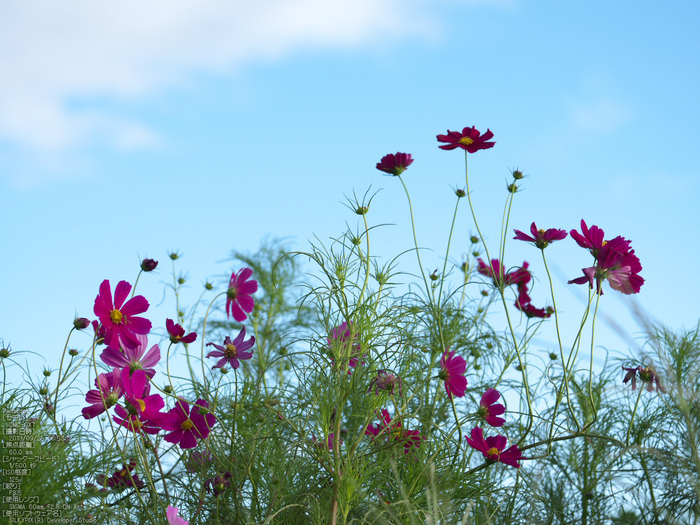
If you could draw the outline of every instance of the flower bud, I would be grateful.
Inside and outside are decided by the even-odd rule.
[[[470,239],[471,243],[474,244],[478,243],[479,241],[479,237],[475,236],[471,236]]]
[[[227,368],[223,367],[219,369],[221,374],[225,374],[224,375],[229,373],[229,370]]]
[[[48,393],[48,389],[47,387],[43,387],[39,389],[39,394],[43,396],[46,396]]]
[[[481,356],[481,352],[476,348],[472,348],[470,352],[470,355],[475,358],[477,358]]]
[[[152,259],[145,258],[141,263],[141,267],[142,271],[146,272],[150,272],[156,269],[158,263],[159,262]]]
[[[481,292],[482,296],[487,297],[489,295],[489,291],[484,289],[485,290],[481,290]]]
[[[553,352],[549,354],[550,359],[552,360],[556,360],[558,359],[558,355],[555,353]]]
[[[184,277],[179,277],[178,279],[178,283],[181,285],[185,284],[186,280]]]
[[[437,281],[439,278],[438,271],[437,269],[430,275],[430,279],[434,281]]]
[[[518,371],[523,371],[525,369],[525,365],[522,365],[522,366],[519,364],[515,366],[515,369]]]
[[[174,391],[173,387],[170,385],[165,385],[163,389],[165,393],[172,394]]]
[[[44,369],[43,374],[45,377],[50,377],[52,373],[50,370],[45,370]]]
[[[514,170],[512,173],[513,177],[515,180],[519,180],[523,178],[524,177],[523,173],[519,170]]]
[[[462,198],[466,196],[466,191],[462,189],[458,189],[454,191],[456,192],[454,193],[458,196],[456,197]]]
[[[79,353],[77,349],[69,349],[69,355],[74,357],[78,355]]]
[[[206,282],[204,286],[206,290],[212,290],[213,288],[213,287],[212,283]]]
[[[286,355],[288,352],[287,348],[285,347],[283,347],[279,349],[279,354],[282,355]]]
[[[90,321],[86,318],[81,317],[74,319],[73,324],[76,330],[81,330],[86,328],[90,325]]]
[[[366,206],[359,206],[355,211],[356,214],[361,215],[365,215],[368,213],[368,209],[370,209]]]
[[[180,256],[177,251],[173,251],[168,254],[172,261],[173,260],[177,260]]]
[[[476,364],[473,364],[473,368],[476,370],[480,370],[481,369],[481,365],[477,364],[479,363],[474,363]]]
[[[513,194],[517,192],[518,188],[515,183],[512,183],[507,185],[507,189],[509,193]]]
[[[10,352],[8,348],[3,348],[1,349],[0,350],[0,358],[7,358],[10,356]]]

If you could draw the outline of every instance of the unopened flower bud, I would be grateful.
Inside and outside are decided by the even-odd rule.
[[[178,279],[178,283],[181,285],[185,284],[186,280],[184,277],[179,277]]]
[[[513,194],[517,192],[518,188],[515,183],[510,183],[512,184],[508,184],[507,187],[508,192]]]
[[[470,352],[470,355],[475,358],[477,358],[481,356],[481,352],[476,348],[472,348]]]
[[[512,173],[513,177],[515,180],[519,180],[523,178],[524,177],[523,173],[519,170],[514,170]]]
[[[168,254],[171,259],[173,260],[177,260],[180,256],[177,252],[178,251],[174,251]]]
[[[224,374],[224,375],[229,373],[229,370],[227,368],[223,367],[221,368],[220,369],[220,373]]]
[[[206,290],[212,290],[213,288],[213,287],[212,283],[206,282],[204,286]]]
[[[362,241],[360,237],[354,236],[352,236],[351,239],[352,244],[356,246],[360,245]]]
[[[555,353],[553,352],[549,354],[550,359],[552,360],[556,360],[558,359],[558,355]]]
[[[479,242],[479,238],[476,236],[471,236],[470,239],[471,243],[474,244],[478,243]]]
[[[174,390],[172,386],[170,385],[165,385],[163,389],[165,393],[172,394]]]
[[[438,271],[437,269],[430,275],[430,279],[434,281],[437,281],[439,278]]]
[[[46,403],[44,407],[46,412],[50,415],[52,415],[55,413],[55,409],[54,405],[50,404],[51,403]]]
[[[141,267],[142,271],[146,272],[150,272],[156,269],[158,263],[159,262],[152,259],[147,259],[146,257],[141,263]]]
[[[45,370],[44,369],[43,374],[45,377],[50,377],[52,373],[50,370]]]
[[[47,387],[43,387],[39,389],[39,394],[43,396],[47,395],[48,393],[48,389]]]
[[[279,349],[279,354],[282,355],[286,355],[288,352],[287,348],[285,347],[283,347]]]
[[[1,348],[3,349],[0,349],[0,358],[7,358],[10,356],[10,352],[9,349],[5,348]]]
[[[79,353],[77,349],[69,349],[69,355],[74,357],[78,355]]]
[[[515,366],[515,369],[518,371],[523,371],[525,367],[525,365],[521,365],[519,364]]]
[[[355,211],[356,214],[361,215],[365,215],[368,213],[368,209],[370,209],[366,206],[359,206]]]
[[[473,367],[475,370],[479,370],[481,369],[481,365],[477,364],[479,363],[475,363],[474,362]]]
[[[90,325],[90,321],[86,318],[81,317],[74,319],[74,320],[73,324],[76,330],[81,330],[86,328]]]
[[[456,191],[455,189],[455,194],[460,198],[462,198],[466,196],[466,191],[462,189],[457,189]]]
[[[487,297],[489,295],[489,291],[484,289],[485,290],[481,290],[481,292],[482,296]]]

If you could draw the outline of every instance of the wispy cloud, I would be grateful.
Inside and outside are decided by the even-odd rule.
[[[157,134],[143,123],[124,121],[123,117],[111,113],[72,109],[68,101],[88,97],[104,97],[128,100],[186,81],[191,74],[201,71],[228,74],[247,62],[277,59],[302,48],[354,48],[419,34],[430,35],[438,26],[436,20],[426,15],[428,0],[355,0],[348,2],[325,0],[169,0],[102,2],[83,0],[62,2],[36,0],[31,2],[6,2],[0,9],[0,70],[4,79],[0,83],[0,141],[46,151],[68,150],[96,137],[118,147],[149,147],[158,142]]]

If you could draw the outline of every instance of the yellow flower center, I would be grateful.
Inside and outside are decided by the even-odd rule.
[[[140,411],[143,412],[144,412],[146,408],[146,406],[145,402],[141,399],[137,399],[135,400],[139,403]]]
[[[495,456],[496,458],[500,453],[500,452],[496,447],[492,447],[487,451],[487,455],[492,458]]]
[[[117,309],[113,309],[110,313],[110,318],[112,322],[116,324],[120,324],[122,322],[123,318],[123,314]]]
[[[469,137],[465,137],[467,136],[460,138],[458,142],[466,146],[470,145],[474,143],[474,140]]]
[[[545,235],[546,231],[543,229],[539,229],[537,232],[539,237],[543,237]]]
[[[237,350],[235,345],[231,344],[227,344],[225,347],[226,349],[224,352],[224,356],[227,358],[237,357]]]
[[[181,429],[186,431],[191,430],[194,426],[194,424],[190,421],[192,420],[187,419],[181,423]]]

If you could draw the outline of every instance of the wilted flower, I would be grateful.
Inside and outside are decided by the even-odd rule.
[[[505,450],[507,442],[506,437],[498,435],[484,439],[483,430],[476,426],[471,432],[471,439],[466,437],[467,443],[473,448],[481,452],[488,463],[501,462],[516,468],[521,467],[517,460],[524,459],[528,459],[523,457],[518,447],[514,445]]]
[[[411,154],[401,153],[397,152],[396,154],[389,154],[383,157],[379,163],[375,166],[379,170],[395,176],[399,176],[412,164],[413,160]]]
[[[173,320],[169,319],[166,319],[166,328],[169,334],[170,339],[171,343],[175,344],[181,342],[187,344],[194,342],[197,338],[197,334],[193,332],[185,336],[185,331],[183,327],[179,324],[175,324]]]
[[[559,240],[566,238],[567,234],[566,230],[554,229],[554,228],[546,230],[542,229],[537,229],[535,222],[533,222],[530,229],[532,236],[530,236],[519,230],[514,230],[516,235],[513,239],[531,242],[538,248],[543,249],[553,242]]]
[[[216,350],[209,353],[206,357],[222,357],[213,368],[223,368],[228,362],[233,369],[238,369],[240,365],[239,359],[250,359],[254,353],[250,349],[255,345],[255,337],[253,336],[246,341],[244,341],[246,333],[244,326],[233,341],[227,336],[223,342],[223,346],[208,342],[207,346],[213,346]]]
[[[494,136],[492,132],[488,129],[483,135],[473,127],[465,127],[461,133],[456,131],[447,131],[447,135],[437,135],[438,142],[448,143],[439,147],[444,150],[451,150],[457,148],[465,149],[468,153],[473,153],[479,150],[488,149],[494,146],[496,142],[486,142]]]
[[[400,377],[386,370],[379,370],[377,375],[370,383],[368,394],[374,387],[375,395],[379,395],[379,390],[384,390],[388,391],[390,395],[394,395],[394,389],[398,386],[399,395],[402,395],[402,381]]]
[[[455,355],[455,351],[446,350],[440,362],[441,370],[439,373],[439,378],[445,381],[445,388],[447,393],[450,398],[454,395],[458,397],[464,397],[467,384],[467,380],[464,374],[466,370],[466,361],[461,357]]]
[[[105,339],[107,345],[112,348],[117,349],[121,346],[126,349],[134,349],[139,343],[136,334],[147,334],[151,329],[151,321],[135,315],[144,312],[150,307],[148,301],[142,296],[136,296],[126,301],[132,286],[125,281],[120,281],[116,287],[113,301],[109,280],[104,280],[100,286],[99,293],[95,300],[94,310],[106,332]]]
[[[233,475],[229,472],[226,472],[222,475],[218,475],[213,478],[207,479],[204,484],[207,493],[213,492],[214,496],[218,497],[221,494],[231,485],[230,479]]]
[[[208,402],[202,399],[198,399],[192,407],[181,397],[175,404],[174,408],[157,418],[158,424],[165,430],[171,432],[164,437],[167,442],[180,445],[181,449],[188,449],[196,447],[197,443],[197,439],[206,439],[209,434],[211,429],[216,423],[216,417],[207,411],[209,406]],[[207,409],[205,414],[199,413],[203,409]]]
[[[227,295],[226,307],[227,317],[233,316],[237,322],[243,322],[254,307],[254,300],[251,295],[256,292],[258,288],[258,282],[254,280],[248,280],[253,272],[251,268],[244,268],[237,275],[234,271],[231,276],[228,289],[226,293]]]
[[[500,427],[505,423],[505,419],[498,417],[496,417],[506,412],[504,405],[494,403],[500,398],[500,393],[496,390],[490,387],[482,396],[479,409],[478,410],[478,415],[484,419],[488,424],[494,427]]]
[[[631,380],[632,390],[636,390],[636,379],[638,374],[641,381],[646,384],[647,391],[652,392],[655,385],[657,392],[664,393],[668,393],[661,383],[658,375],[650,366],[646,367],[638,366],[634,368],[627,368],[623,366],[623,370],[628,371],[623,380],[625,384]]]

